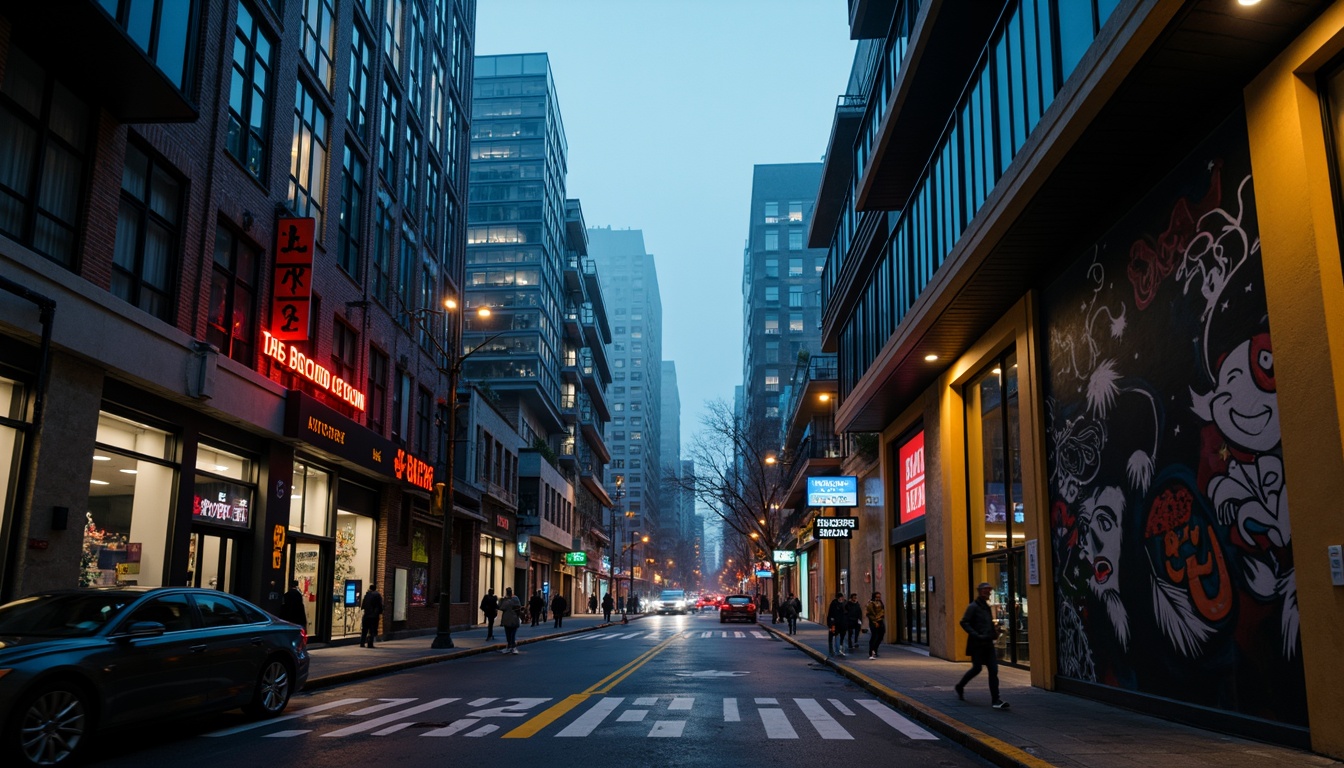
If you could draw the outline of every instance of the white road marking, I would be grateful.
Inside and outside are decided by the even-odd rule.
[[[828,699],[829,703],[834,707],[842,714],[848,716],[855,716],[855,713],[838,700],[831,698],[833,699]]]
[[[699,636],[702,638],[708,638],[712,637],[713,633],[712,631],[705,631]]]
[[[303,717],[346,705],[366,701],[366,698],[348,698],[326,703],[295,712],[291,714],[238,726],[206,734],[207,737],[218,737],[231,735],[249,730],[265,727],[276,723]]]
[[[633,700],[632,706],[654,706],[657,702],[657,697],[641,697]]]
[[[555,737],[586,737],[615,709],[624,701],[624,697],[605,697],[560,732]]]
[[[349,717],[354,717],[370,715],[381,711],[410,703],[417,700],[414,698],[398,698],[394,699],[379,699],[384,703],[367,707],[348,714]]]
[[[725,722],[739,722],[741,721],[736,698],[725,698],[723,701],[723,716]]]
[[[768,739],[797,739],[798,735],[791,725],[782,709],[766,708],[759,710]]]
[[[766,633],[759,631],[752,631],[751,634],[757,638],[762,639],[769,639],[769,637]]]
[[[443,698],[430,701],[424,704],[357,724],[331,732],[322,734],[323,737],[341,737],[373,730],[382,726],[444,705],[457,700],[456,698]]]
[[[795,702],[822,738],[828,740],[853,740],[853,738],[816,700],[808,698],[794,698]]]
[[[311,730],[288,730],[263,735],[267,738],[286,738],[300,736],[311,732]]]
[[[489,724],[464,735],[467,737],[481,737],[489,734],[499,729],[499,725]]]
[[[879,702],[871,699],[860,699],[855,701],[892,727],[913,740],[937,740],[936,736]]]
[[[481,707],[494,701],[498,698],[496,697],[491,697],[487,698],[480,698],[467,703],[467,706],[475,708],[476,707]]]
[[[689,711],[693,708],[694,697],[674,697],[668,708],[669,711]]]
[[[681,737],[687,721],[681,720],[670,721],[666,720],[660,720],[655,722],[653,729],[649,732],[648,737],[676,738]]]
[[[746,636],[744,632],[739,631],[735,631],[734,634],[734,638],[743,638]]]
[[[386,728],[374,732],[370,735],[379,736],[387,736],[410,727],[413,723],[410,721],[403,721],[394,724]]]
[[[616,718],[617,722],[642,722],[648,713],[648,710],[627,710]]]
[[[452,723],[447,727],[430,730],[421,735],[428,737],[444,737],[451,736],[467,729],[479,723],[479,720],[467,719],[462,719]]]

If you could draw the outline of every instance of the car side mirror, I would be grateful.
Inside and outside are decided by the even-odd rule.
[[[120,636],[129,639],[148,637],[155,637],[160,636],[165,633],[166,629],[165,625],[159,622],[149,621],[137,621],[130,624]]]

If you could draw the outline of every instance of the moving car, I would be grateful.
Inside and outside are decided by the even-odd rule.
[[[699,597],[696,604],[698,610],[707,608],[712,609],[717,609],[720,601],[718,597],[706,594]]]
[[[242,707],[251,715],[265,718],[280,714],[307,679],[309,664],[305,629],[278,619],[239,597],[211,589],[117,587],[54,591],[37,594],[0,606],[0,754],[7,765],[68,765],[87,751],[92,736],[131,723]]]
[[[653,607],[655,612],[659,614],[676,613],[684,615],[688,612],[688,603],[684,590],[670,589],[661,592]]]
[[[754,623],[757,619],[757,608],[750,595],[727,595],[721,603],[719,609],[720,623],[725,623],[731,619],[742,619]]]

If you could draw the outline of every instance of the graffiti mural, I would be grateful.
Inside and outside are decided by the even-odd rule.
[[[1044,292],[1047,455],[1061,676],[1295,725],[1307,724],[1286,477],[1283,464],[1273,360],[1244,115],[1235,114]]]

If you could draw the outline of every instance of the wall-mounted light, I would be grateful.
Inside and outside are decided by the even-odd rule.
[[[925,362],[933,362],[939,360],[938,355],[934,354],[929,354],[924,357]]]

